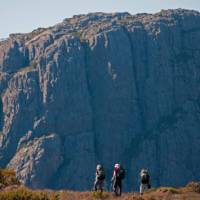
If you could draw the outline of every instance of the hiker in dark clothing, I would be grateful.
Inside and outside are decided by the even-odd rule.
[[[115,164],[114,169],[112,180],[112,185],[113,190],[117,196],[121,196],[122,190],[122,181],[125,177],[125,171],[122,166],[119,165],[121,164]]]
[[[94,185],[94,189],[95,191],[100,190],[102,192],[103,192],[103,188],[104,184],[105,176],[104,170],[102,165],[97,165],[96,169],[96,173]]]
[[[140,185],[140,195],[143,195],[144,192],[151,188],[150,181],[150,176],[148,170],[142,169],[140,173],[141,184]]]

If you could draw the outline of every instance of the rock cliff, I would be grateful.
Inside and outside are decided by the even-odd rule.
[[[33,188],[63,188],[84,190],[91,188],[96,164],[101,163],[105,166],[107,174],[107,182],[111,177],[112,167],[115,162],[122,162],[128,172],[124,185],[126,190],[136,189],[138,185],[138,178],[139,170],[143,167],[150,169],[152,180],[152,186],[167,185],[181,186],[200,177],[200,161],[199,157],[200,145],[200,12],[178,9],[176,10],[164,10],[155,14],[143,14],[131,15],[127,13],[115,13],[111,14],[97,13],[73,16],[56,25],[45,29],[41,28],[26,34],[11,34],[7,40],[0,42],[0,167],[8,166],[16,169],[18,176],[23,183]]]

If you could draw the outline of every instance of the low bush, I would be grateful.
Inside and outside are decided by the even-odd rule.
[[[193,192],[200,193],[200,183],[194,182],[192,182],[186,185],[186,190],[190,192]]]
[[[104,192],[103,193],[99,191],[93,191],[92,196],[94,197],[92,198],[99,199],[104,199],[108,198],[108,194]]]
[[[18,179],[16,178],[16,174],[14,170],[10,169],[0,169],[0,184],[4,186],[5,187],[13,185],[20,185],[20,183]]]

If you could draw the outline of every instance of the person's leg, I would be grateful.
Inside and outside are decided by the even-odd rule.
[[[122,193],[122,180],[119,181],[120,195],[119,193],[120,197]]]
[[[97,178],[94,183],[94,190],[97,191],[98,182]]]
[[[120,184],[120,180],[118,179],[116,179],[115,186],[115,194],[118,196],[120,196],[120,189],[121,191]]]
[[[141,182],[140,187],[140,195],[143,195],[144,190],[144,186]]]
[[[148,184],[144,184],[144,188],[143,190],[145,193],[148,189]]]
[[[113,182],[113,192],[116,192],[116,188],[117,184],[116,186],[117,183],[115,179]]]
[[[103,193],[103,191],[104,183],[102,179],[99,183],[101,193]]]

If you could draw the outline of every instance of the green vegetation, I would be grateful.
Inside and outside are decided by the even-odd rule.
[[[81,37],[81,32],[77,31],[75,31],[71,33],[73,36],[80,39]]]
[[[109,195],[107,193],[103,192],[103,193],[100,191],[94,191],[92,194],[93,198],[98,199],[105,199],[109,197]]]
[[[38,68],[37,67],[37,62],[35,61],[31,61],[30,63],[30,67],[32,67],[34,69]]]
[[[86,40],[87,39],[83,38],[82,33],[81,31],[75,31],[70,33],[72,34],[72,35],[80,40],[81,44],[82,43],[86,42]]]

